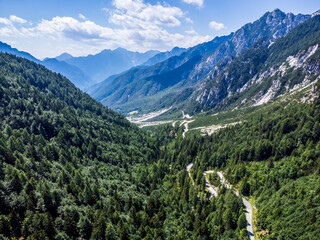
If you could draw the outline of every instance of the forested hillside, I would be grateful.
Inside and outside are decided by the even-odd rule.
[[[0,153],[0,239],[7,239],[112,239],[207,239],[215,237],[222,239],[238,236],[246,236],[245,225],[243,221],[243,208],[241,200],[229,191],[222,190],[217,199],[208,200],[209,195],[204,193],[204,179],[202,173],[192,180],[187,174],[181,157],[175,158],[176,153],[171,151],[171,147],[175,140],[167,134],[170,128],[164,128],[155,135],[149,136],[130,123],[125,118],[101,105],[79,90],[65,78],[27,60],[7,54],[0,54],[0,106],[1,110]],[[193,151],[192,158],[198,153]]]
[[[317,100],[312,104],[304,104],[295,99],[289,105],[278,103],[271,105],[266,112],[256,115],[251,119],[240,124],[221,130],[210,136],[204,137],[194,134],[175,144],[174,151],[174,156],[180,164],[187,164],[193,161],[194,176],[206,170],[218,170],[223,171],[229,182],[239,189],[240,193],[253,201],[257,208],[255,237],[259,236],[264,239],[319,239],[320,233],[320,138],[320,105],[319,96],[320,82],[318,81],[316,91]],[[212,184],[219,186],[218,175],[212,175]]]
[[[72,239],[77,237],[99,239],[102,233],[99,225],[101,220],[108,213],[108,217],[112,215],[117,223],[124,211],[126,203],[142,205],[149,190],[144,184],[136,183],[137,176],[132,173],[134,168],[136,173],[148,160],[156,152],[150,139],[135,126],[131,124],[122,116],[104,107],[76,88],[71,82],[60,75],[51,72],[42,66],[21,58],[6,54],[0,54],[0,77],[1,81],[0,96],[1,119],[0,146],[1,161],[0,166],[0,232],[2,237],[18,237],[23,236],[27,239]]]

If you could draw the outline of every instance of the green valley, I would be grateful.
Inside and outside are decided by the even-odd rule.
[[[224,2],[219,3],[203,0],[188,0],[165,2],[156,2],[147,0],[79,1],[67,1],[37,2],[32,0],[25,4],[8,1],[0,7],[0,86],[0,240],[269,240],[320,240],[320,10],[312,14],[286,13],[278,9],[267,11],[276,2],[232,2],[232,9]],[[287,0],[282,0],[283,4],[303,12],[318,7],[312,0],[306,0],[303,6]],[[261,13],[257,20],[248,22]],[[21,51],[3,42],[19,47]]]

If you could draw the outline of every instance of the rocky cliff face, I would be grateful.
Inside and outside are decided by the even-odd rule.
[[[199,103],[204,109],[215,108],[213,107],[222,108],[231,105],[235,107],[258,105],[268,102],[287,92],[304,87],[313,82],[319,77],[320,69],[320,16],[315,16],[297,27],[284,37],[277,40],[265,39],[256,43],[246,51],[236,57],[229,63],[224,65],[222,70],[216,67],[205,79],[201,87],[196,90],[192,97],[194,102]],[[290,20],[296,18],[291,14],[287,14],[281,22],[285,22],[289,29],[295,25]],[[266,22],[272,23],[271,26],[276,26],[275,20],[271,20],[269,16],[280,16],[274,12],[265,17]],[[275,31],[271,32],[273,37],[287,33],[279,28]],[[270,40],[274,41],[270,45]]]
[[[320,70],[319,51],[319,44],[311,46],[308,49],[300,51],[299,53],[293,56],[289,56],[277,69],[272,68],[267,71],[257,74],[238,92],[243,92],[251,87],[255,87],[259,86],[268,81],[272,81],[271,85],[269,86],[267,90],[256,93],[253,98],[245,102],[250,102],[250,105],[257,106],[268,102],[272,100],[285,92],[290,92],[304,87],[315,81]],[[296,75],[294,79],[290,79],[292,75]],[[290,81],[286,81],[287,78]]]
[[[247,24],[234,33],[230,40],[223,44],[215,51],[204,56],[201,62],[196,67],[190,77],[197,80],[201,79],[206,75],[222,60],[226,63],[231,61],[233,57],[237,56],[250,47],[260,39],[265,39],[266,44],[272,44],[277,39],[287,34],[288,33],[299,24],[310,18],[310,15],[303,15],[301,14],[295,15],[291,13],[286,14],[278,9],[273,10],[275,11],[265,13],[259,20]]]

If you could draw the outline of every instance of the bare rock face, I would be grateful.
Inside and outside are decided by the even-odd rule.
[[[233,34],[232,38],[215,51],[203,58],[203,60],[198,64],[196,68],[190,76],[190,78],[199,79],[203,78],[213,68],[223,59],[228,58],[230,59],[231,56],[237,56],[250,47],[256,42],[260,39],[265,38],[267,44],[271,44],[272,42],[288,33],[299,24],[305,21],[310,18],[310,15],[303,15],[301,14],[295,15],[291,13],[286,14],[278,9],[273,10],[275,11],[265,13],[259,20],[252,23],[248,23]]]
[[[284,15],[278,9],[271,13],[267,14],[258,21],[264,19],[264,23],[269,23],[271,27],[275,26],[274,32],[271,30],[272,38],[262,41],[254,43],[250,48],[231,60],[229,64],[225,64],[223,70],[215,68],[205,79],[206,83],[201,86],[193,95],[194,101],[206,108],[210,108],[214,107],[218,104],[226,105],[236,103],[236,107],[247,105],[260,105],[274,99],[282,94],[303,88],[316,80],[320,70],[320,17],[312,18],[299,26],[298,23],[309,16],[288,14]],[[269,40],[275,39],[280,35],[285,37],[276,41],[273,45],[268,44]],[[238,35],[243,36],[244,29],[240,29]],[[282,25],[287,27],[279,28],[277,24]],[[289,31],[292,28],[296,29]]]

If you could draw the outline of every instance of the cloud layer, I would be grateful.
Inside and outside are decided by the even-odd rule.
[[[106,26],[99,25],[79,13],[79,19],[57,16],[49,20],[44,18],[39,23],[32,24],[23,19],[13,15],[8,18],[0,18],[0,36],[10,37],[14,39],[18,38],[35,39],[45,38],[49,41],[64,42],[70,45],[82,44],[88,46],[88,54],[90,49],[113,49],[119,47],[137,51],[146,51],[151,49],[166,50],[176,46],[185,47],[189,47],[211,39],[209,35],[203,36],[199,35],[196,31],[177,33],[175,28],[181,26],[183,22],[191,25],[192,21],[180,8],[168,5],[167,3],[162,4],[158,3],[153,5],[140,0],[112,0],[113,8],[106,11],[107,18]],[[190,3],[198,2],[203,4],[203,1],[187,0]],[[110,23],[114,27],[109,27]]]
[[[10,15],[10,17],[8,18],[2,18],[1,16],[0,21],[0,23],[7,25],[10,25],[14,23],[21,23],[23,24],[27,22],[26,20],[21,18],[14,15]]]

